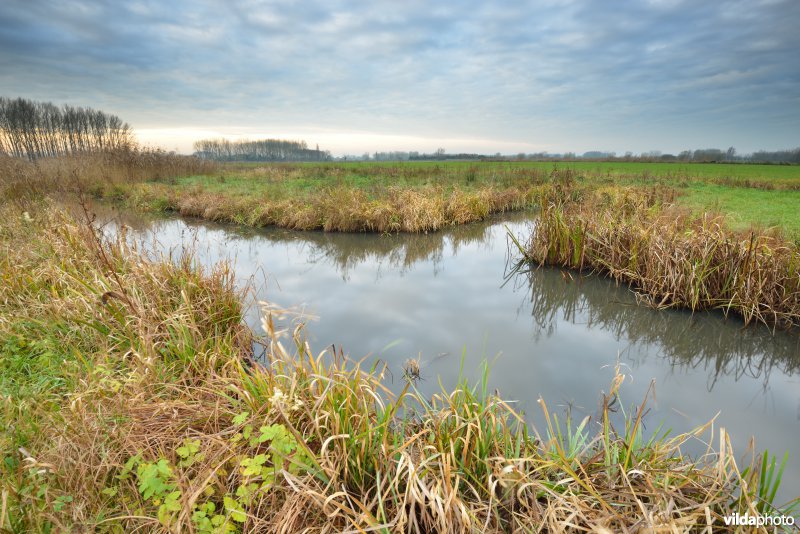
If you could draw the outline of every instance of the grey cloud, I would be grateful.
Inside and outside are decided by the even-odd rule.
[[[6,0],[0,7],[0,93],[50,100],[77,99],[88,105],[114,104],[114,111],[136,125],[149,126],[221,123],[303,125],[417,135],[485,136],[531,142],[556,141],[569,148],[616,139],[625,146],[605,147],[619,150],[682,147],[685,129],[708,136],[707,144],[739,143],[746,149],[797,144],[790,132],[800,131],[798,37],[800,2],[614,2],[464,2],[435,7],[426,2],[354,1],[203,1],[71,2]],[[663,146],[638,147],[644,130]]]

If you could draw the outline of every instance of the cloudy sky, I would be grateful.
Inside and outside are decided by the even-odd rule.
[[[135,1],[1,0],[0,5],[0,95],[90,106],[119,115],[135,128],[141,141],[188,153],[193,140],[207,136],[301,138],[337,154],[389,150],[504,152],[587,150],[675,152],[690,148],[735,146],[739,152],[800,146],[800,0],[515,1],[468,0],[452,2],[361,0],[170,0]]]

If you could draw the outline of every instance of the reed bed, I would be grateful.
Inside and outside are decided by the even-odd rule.
[[[645,402],[626,411],[618,397],[625,378],[617,373],[595,416],[579,422],[561,418],[540,400],[545,426],[537,432],[499,396],[488,393],[488,378],[427,398],[418,393],[411,375],[399,396],[387,390],[383,365],[362,366],[335,349],[314,354],[303,338],[301,320],[265,304],[263,319],[266,337],[257,341],[242,323],[242,296],[233,286],[233,275],[225,264],[203,271],[188,254],[154,259],[143,256],[123,235],[105,241],[89,223],[41,206],[28,214],[7,203],[2,209],[0,272],[0,389],[2,396],[0,447],[5,461],[0,466],[0,531],[217,532],[261,531],[506,532],[518,531],[585,532],[736,531],[723,523],[723,516],[741,512],[759,516],[786,513],[773,502],[782,470],[774,456],[754,454],[740,466],[723,429],[712,435],[716,448],[694,460],[680,453],[682,444],[703,434],[705,427],[676,437],[646,435],[642,428]],[[261,346],[260,365],[252,361]]]
[[[530,206],[534,188],[499,188],[488,186],[472,190],[448,190],[442,187],[428,186],[411,188],[389,187],[374,191],[345,186],[327,186],[311,192],[285,198],[262,195],[235,196],[221,192],[210,192],[203,189],[185,190],[163,185],[137,184],[125,192],[125,204],[140,209],[177,212],[181,215],[222,222],[228,222],[258,227],[275,226],[298,230],[393,233],[401,232],[418,233],[437,231],[445,227],[483,220],[491,214],[517,210]]]
[[[757,322],[787,328],[800,326],[800,248],[777,234],[737,233],[727,228],[722,217],[711,214],[694,215],[674,207],[669,189],[660,192],[614,187],[584,193],[581,199],[553,189],[541,194],[542,210],[524,252],[529,260],[539,263],[599,272],[636,288],[643,300],[657,307],[680,307],[692,310],[715,309],[741,316],[746,324]]]

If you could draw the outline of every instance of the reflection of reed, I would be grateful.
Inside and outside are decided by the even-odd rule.
[[[492,221],[450,227],[437,233],[423,234],[400,234],[330,233],[315,231],[297,231],[273,228],[269,229],[252,229],[227,225],[224,227],[232,239],[242,238],[248,242],[248,246],[257,248],[267,242],[271,244],[280,243],[291,243],[306,249],[302,261],[309,263],[325,263],[333,266],[346,281],[353,269],[366,262],[376,262],[380,268],[385,267],[404,273],[420,262],[431,262],[436,274],[448,247],[454,256],[460,247],[490,242]],[[183,221],[191,225],[195,224],[210,225],[199,221]]]
[[[437,272],[448,244],[454,249],[465,244],[487,242],[490,235],[490,225],[482,223],[454,227],[432,234],[376,235],[372,234],[350,234],[315,232],[268,231],[264,237],[273,243],[289,242],[300,243],[309,249],[305,261],[312,263],[322,262],[332,265],[344,279],[348,279],[351,271],[364,262],[377,262],[381,267],[385,265],[402,273],[407,272],[418,262],[431,262]]]
[[[344,279],[348,279],[351,271],[359,265],[369,261],[404,273],[420,262],[431,262],[436,273],[448,247],[454,256],[461,247],[490,242],[492,226],[500,220],[513,223],[530,220],[530,214],[522,212],[513,212],[482,222],[448,227],[438,232],[426,234],[390,234],[325,232],[317,231],[297,231],[278,228],[255,228],[230,224],[220,224],[198,219],[180,218],[181,222],[189,228],[224,229],[226,240],[240,250],[247,248],[255,257],[262,246],[273,244],[292,244],[304,249],[303,260],[309,263],[326,263],[332,265]],[[135,212],[111,210],[103,205],[94,206],[100,220],[117,220],[141,235],[146,232],[158,238],[166,226],[174,223],[174,218],[139,214]]]
[[[682,368],[703,368],[709,371],[709,391],[721,376],[732,376],[736,380],[744,376],[761,379],[765,388],[773,368],[784,374],[791,375],[800,372],[800,338],[796,331],[772,333],[765,328],[737,328],[733,319],[724,320],[721,314],[704,312],[692,315],[688,312],[671,310],[661,311],[638,305],[632,292],[603,279],[570,275],[556,269],[541,268],[521,273],[515,283],[530,290],[531,313],[539,334],[553,335],[558,321],[585,324],[587,328],[600,328],[611,332],[619,339],[625,339],[636,345],[649,345],[655,348],[675,366]]]

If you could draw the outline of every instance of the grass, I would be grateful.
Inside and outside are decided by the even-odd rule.
[[[156,152],[136,151],[107,155],[100,154],[43,161],[35,165],[6,158],[0,159],[0,171],[24,177],[23,182],[39,181],[45,189],[79,189],[99,198],[141,210],[178,212],[183,215],[258,227],[272,225],[295,229],[360,232],[427,232],[484,219],[493,213],[533,208],[541,190],[567,180],[590,191],[615,186],[650,190],[668,188],[675,189],[677,202],[699,214],[711,212],[723,214],[729,227],[737,229],[776,227],[792,239],[800,239],[800,219],[793,208],[800,191],[800,166],[780,165],[657,163],[626,162],[386,162],[279,164],[216,164],[191,158]]]
[[[727,217],[729,225],[735,229],[777,227],[794,237],[800,236],[800,217],[795,217],[792,208],[800,190],[800,167],[772,165],[593,162],[554,163],[543,162],[406,162],[402,163],[333,163],[260,165],[229,164],[213,175],[195,175],[138,184],[125,188],[121,195],[130,206],[147,209],[170,210],[186,215],[257,226],[274,225],[298,229],[321,229],[331,231],[421,232],[483,219],[491,213],[534,207],[537,189],[559,180],[570,179],[589,189],[616,186],[633,186],[645,189],[669,187],[677,191],[679,203],[698,212],[717,210]]]
[[[567,187],[546,192],[541,199],[542,210],[528,244],[520,248],[529,260],[542,264],[554,264],[573,269],[597,271],[636,288],[643,300],[656,307],[684,307],[692,310],[715,309],[741,316],[747,325],[751,321],[788,328],[800,325],[800,250],[797,245],[775,235],[732,232],[721,218],[705,214],[696,216],[673,205],[674,191],[667,189],[660,192],[618,187],[584,192]]]
[[[133,148],[118,151],[85,153],[30,162],[0,154],[0,199],[20,203],[38,199],[48,195],[58,196],[67,193],[83,192],[97,195],[101,193],[111,198],[122,198],[126,185],[148,180],[152,180],[199,173],[212,173],[217,168],[215,164],[195,158],[167,153],[163,151]]]
[[[525,172],[551,172],[553,168],[569,169],[577,175],[592,176],[612,176],[619,177],[648,175],[652,177],[673,178],[689,178],[694,177],[716,179],[730,179],[745,181],[749,179],[758,181],[796,183],[800,178],[800,166],[790,165],[727,163],[648,162],[627,162],[623,161],[607,162],[585,161],[557,162],[549,161],[406,161],[404,162],[342,162],[289,164],[289,166],[314,168],[389,169],[400,167],[417,170],[424,173],[431,169],[463,175],[467,170],[475,169],[478,174],[489,173],[502,174],[510,171]],[[264,163],[245,163],[241,164],[231,164],[232,168],[244,170],[263,167]]]
[[[765,230],[771,228],[781,229],[789,236],[800,240],[800,190],[768,190],[752,188],[735,188],[712,184],[692,185],[688,190],[686,197],[680,199],[680,203],[690,208],[695,212],[710,211],[726,214],[726,224],[734,230],[745,231],[749,229]]]
[[[274,225],[294,229],[386,233],[435,231],[445,227],[484,219],[491,214],[530,207],[533,193],[547,178],[545,174],[517,173],[494,174],[477,179],[472,170],[465,173],[448,171],[443,167],[365,167],[317,165],[273,165],[254,167],[230,166],[218,176],[187,176],[164,181],[129,184],[123,193],[125,203],[136,208],[175,211],[183,215],[256,226]]]
[[[499,396],[488,393],[488,378],[425,398],[410,378],[399,396],[388,391],[384,366],[360,364],[340,353],[314,353],[303,338],[301,321],[271,307],[264,308],[264,366],[252,364],[253,334],[242,324],[242,295],[233,286],[233,274],[225,263],[203,271],[187,251],[173,257],[146,258],[122,236],[109,241],[101,239],[85,217],[27,199],[24,205],[7,202],[0,206],[0,335],[1,395],[0,426],[0,530],[15,532],[91,531],[214,532],[281,530],[417,532],[593,530],[597,532],[645,529],[654,531],[725,530],[722,517],[733,513],[776,514],[791,509],[773,501],[782,475],[780,463],[768,452],[737,461],[724,430],[712,437],[717,447],[698,459],[683,455],[681,445],[704,434],[706,427],[672,437],[667,433],[645,434],[641,423],[647,404],[620,409],[624,376],[617,374],[595,417],[573,423],[539,402],[547,424],[535,430]]]

